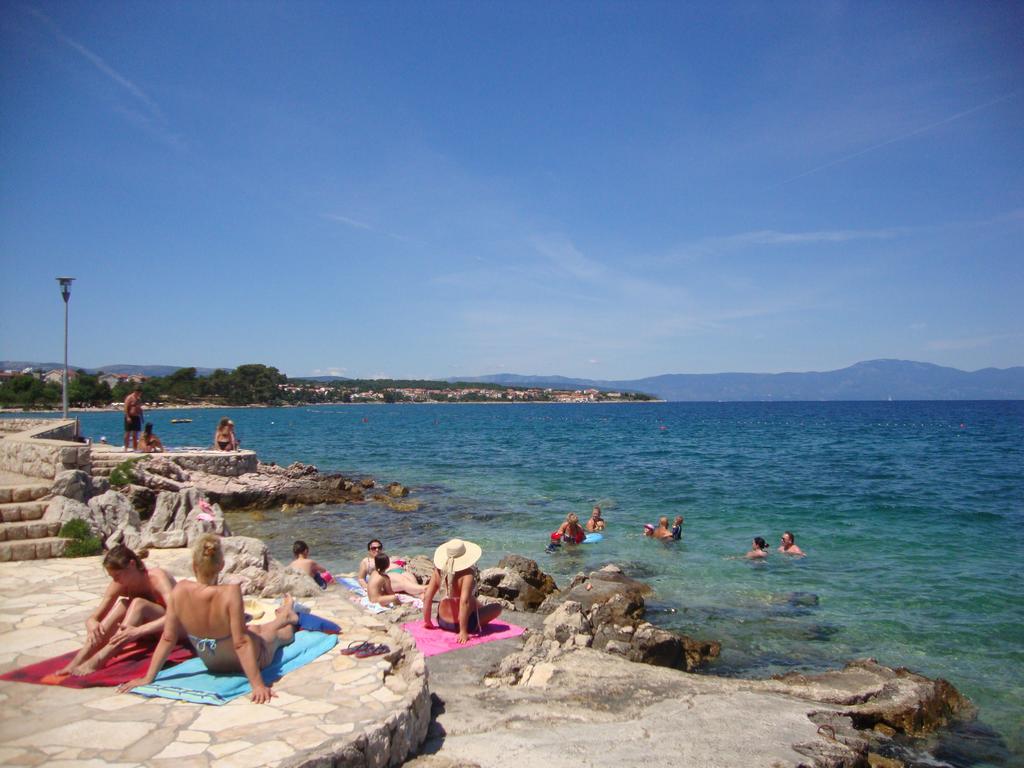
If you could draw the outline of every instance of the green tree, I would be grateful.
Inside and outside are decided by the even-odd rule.
[[[62,390],[60,385],[48,383],[27,374],[13,377],[0,385],[0,405],[11,407],[27,408],[44,407],[51,407],[62,401]]]
[[[77,376],[69,381],[68,390],[68,396],[69,404],[76,406],[102,406],[111,402],[112,394],[110,387],[106,382],[100,382],[98,375],[91,375],[79,370]]]

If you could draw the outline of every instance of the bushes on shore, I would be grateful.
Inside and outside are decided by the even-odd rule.
[[[63,556],[69,558],[91,556],[99,554],[103,551],[102,543],[97,537],[93,536],[88,523],[83,520],[76,518],[68,521],[60,528],[59,536],[70,539],[65,548]]]

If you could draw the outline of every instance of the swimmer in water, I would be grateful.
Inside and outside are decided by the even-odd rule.
[[[779,552],[798,557],[802,557],[806,555],[795,543],[794,535],[789,531],[785,531],[781,538],[781,545],[778,549]]]
[[[668,540],[672,539],[673,537],[668,524],[668,518],[665,516],[660,517],[658,526],[653,533],[653,537],[657,539]]]
[[[762,559],[768,556],[767,548],[768,549],[765,539],[761,537],[755,537],[752,542],[752,547],[750,551],[746,553],[745,557],[748,559]]]

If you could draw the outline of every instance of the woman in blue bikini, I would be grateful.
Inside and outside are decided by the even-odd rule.
[[[251,700],[256,703],[267,703],[274,694],[263,681],[260,670],[270,664],[278,648],[293,642],[295,625],[298,621],[291,596],[286,596],[273,621],[250,628],[246,626],[241,591],[238,584],[217,585],[217,580],[225,562],[219,536],[207,533],[201,536],[193,548],[193,567],[196,580],[176,583],[167,606],[164,631],[145,677],[122,684],[117,690],[125,692],[137,686],[151,684],[174,647],[182,627],[197,654],[211,672],[244,673],[252,687]]]
[[[433,558],[435,569],[423,597],[424,611],[424,627],[430,629],[434,627],[431,616],[433,598],[440,588],[442,595],[437,612],[437,622],[440,629],[458,633],[457,643],[463,644],[469,641],[469,632],[479,633],[481,629],[500,615],[502,606],[495,604],[479,605],[476,595],[477,575],[474,566],[481,555],[481,548],[474,543],[453,539],[437,548]]]

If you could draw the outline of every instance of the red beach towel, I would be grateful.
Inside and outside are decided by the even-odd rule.
[[[55,673],[65,666],[74,656],[76,652],[72,652],[0,674],[0,680],[79,688],[106,686],[111,687],[145,675],[158,638],[147,641],[129,644],[102,668],[88,675],[78,677],[69,675],[59,676]],[[165,667],[172,666],[194,656],[192,649],[187,646],[178,645],[171,653]]]
[[[486,625],[480,635],[470,634],[468,642],[462,646],[457,643],[457,633],[443,630],[437,627],[430,629],[424,628],[422,620],[404,623],[401,627],[413,637],[420,652],[427,657],[493,641],[516,637],[522,635],[525,631],[524,627],[500,622],[492,622]]]

